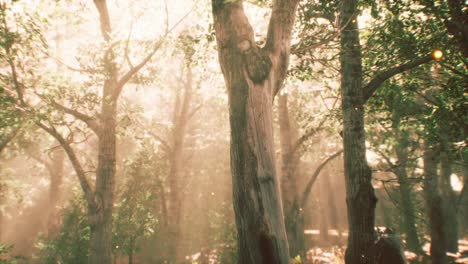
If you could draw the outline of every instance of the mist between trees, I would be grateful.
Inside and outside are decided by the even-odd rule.
[[[464,263],[468,258],[467,158],[468,10],[461,1],[314,1],[310,0],[240,1],[120,1],[116,0],[4,1],[0,4],[0,263],[238,263],[242,264],[275,263]]]

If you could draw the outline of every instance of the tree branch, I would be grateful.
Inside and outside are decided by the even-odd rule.
[[[322,127],[326,120],[325,117],[319,124],[318,126],[301,136],[294,144],[291,149],[291,155],[293,154],[298,150],[300,146],[306,142],[309,138],[315,135],[319,132],[323,130],[323,128]]]
[[[275,82],[273,96],[277,94],[281,88],[283,82],[286,77],[287,71],[289,64],[289,60],[291,41],[292,28],[294,24],[295,16],[299,0],[277,0],[273,2],[272,13],[268,28],[267,38],[265,46],[265,49],[271,52],[274,58],[273,69],[275,73]]]
[[[364,87],[363,94],[363,103],[367,102],[372,95],[374,94],[381,84],[390,78],[398,74],[416,67],[429,62],[435,59],[431,56],[433,55],[430,55],[420,58],[408,63],[394,67],[390,69],[378,74]]]
[[[316,169],[307,183],[302,195],[300,206],[303,208],[305,207],[308,200],[308,197],[312,189],[313,185],[318,177],[323,168],[331,161],[343,153],[343,148],[335,153],[324,159],[321,163]]]
[[[103,37],[106,42],[109,42],[111,37],[111,32],[112,32],[109,14],[106,2],[106,0],[94,0],[95,5],[98,11],[100,20],[101,33]]]
[[[55,108],[58,110],[62,111],[67,114],[71,115],[87,124],[89,128],[91,128],[97,135],[99,132],[100,128],[99,124],[96,119],[89,116],[76,110],[67,107],[56,102],[56,101],[45,98],[43,95],[36,93],[42,100],[47,101]]]
[[[86,202],[87,200],[88,205],[95,207],[95,202],[93,196],[93,192],[87,178],[86,179],[86,174],[82,166],[73,149],[61,134],[52,126],[50,127],[38,121],[36,124],[37,125],[48,133],[58,141],[67,154],[72,165],[78,177],[80,184],[85,196]]]
[[[153,49],[140,63],[133,67],[129,62],[130,70],[123,75],[117,82],[115,89],[113,93],[113,97],[114,99],[118,98],[123,88],[128,81],[136,74],[151,60],[154,55],[160,48],[164,42],[166,37],[191,13],[193,9],[188,12],[176,23],[170,28],[169,27],[168,20],[166,20],[167,26],[166,24],[166,29],[164,35],[159,38],[155,45]],[[127,58],[127,61],[130,62],[129,58]]]
[[[120,94],[125,84],[149,62],[154,55],[159,49],[164,41],[162,36],[161,38],[156,44],[152,51],[138,64],[134,67],[130,66],[130,70],[121,77],[117,82],[113,95],[114,99],[119,97]]]

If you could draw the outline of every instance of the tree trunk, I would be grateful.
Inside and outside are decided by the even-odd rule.
[[[132,249],[128,256],[128,264],[133,264],[133,251]]]
[[[233,200],[238,236],[239,264],[264,264],[289,263],[288,244],[286,236],[278,179],[275,166],[275,155],[274,150],[272,104],[274,96],[279,90],[285,77],[289,59],[291,32],[298,1],[275,1],[273,5],[266,44],[263,49],[255,45],[253,30],[244,13],[242,1],[233,1],[213,0],[212,5],[220,65],[225,78],[229,100],[231,135],[231,165],[233,188]]]
[[[328,175],[323,175],[325,176],[320,179],[319,180],[318,184],[319,189],[318,190],[317,195],[319,198],[319,208],[320,220],[319,218],[320,224],[320,236],[319,245],[324,246],[328,246],[330,241],[329,236],[329,217],[328,213],[330,209],[328,205],[329,201],[327,201],[328,195],[329,190],[326,189],[324,178],[328,178],[330,176]]]
[[[341,230],[338,219],[338,213],[336,199],[336,193],[335,188],[332,184],[330,178],[332,174],[329,169],[325,169],[324,174],[326,174],[322,178],[324,182],[324,189],[322,190],[326,190],[328,199],[327,204],[328,202],[330,213],[330,226],[335,229],[336,229],[337,233],[337,237],[334,238],[336,244],[340,243],[341,237]]]
[[[112,222],[113,200],[115,183],[116,161],[116,115],[117,101],[112,99],[111,92],[111,81],[107,81],[104,88],[102,108],[101,110],[102,116],[102,128],[98,136],[98,162],[96,176],[96,185],[94,195],[94,204],[88,204],[90,228],[90,233],[89,264],[104,264],[111,263],[112,251]]]
[[[57,231],[58,223],[59,218],[57,214],[57,203],[59,202],[61,194],[60,190],[63,179],[64,164],[65,158],[65,153],[62,149],[58,149],[53,152],[50,166],[49,170],[50,178],[49,201],[48,229],[48,237],[53,237]]]
[[[343,0],[340,17],[341,21],[341,54],[340,58],[341,66],[341,81],[343,124],[344,164],[346,187],[349,234],[345,260],[347,264],[366,263],[367,250],[374,244],[375,234],[374,228],[375,218],[375,207],[377,201],[371,181],[371,171],[367,164],[365,143],[362,74],[362,66],[358,27],[357,23],[358,5],[358,0]]]
[[[429,217],[431,240],[431,244],[430,253],[433,264],[443,264],[448,263],[446,254],[447,250],[447,245],[446,236],[444,228],[444,215],[442,201],[439,191],[437,169],[437,165],[439,162],[439,152],[431,146],[426,143],[424,153],[424,190],[427,207],[429,213]]]
[[[440,153],[441,175],[441,185],[443,205],[445,209],[444,215],[445,221],[445,230],[447,245],[447,251],[456,254],[458,251],[458,220],[456,204],[457,204],[457,199],[455,194],[451,185],[451,179],[452,170],[450,161],[449,157],[449,153],[445,146]],[[443,143],[443,145],[447,145]]]
[[[415,210],[413,202],[411,195],[411,187],[408,180],[408,176],[406,170],[407,163],[408,157],[407,145],[401,142],[407,142],[407,138],[401,138],[400,136],[399,142],[396,147],[396,152],[398,160],[399,165],[394,171],[398,178],[401,203],[403,218],[403,228],[407,238],[407,248],[411,251],[417,253],[421,253],[422,251],[420,242],[418,236],[416,227],[415,214]]]
[[[182,260],[182,254],[179,243],[181,228],[182,204],[183,197],[182,192],[183,187],[181,180],[183,158],[184,144],[189,117],[189,112],[193,93],[192,80],[192,73],[190,64],[187,65],[184,87],[177,92],[173,118],[172,145],[170,156],[170,165],[169,180],[170,192],[169,221],[170,219],[169,226],[171,239],[170,244],[169,253],[177,263]],[[180,94],[183,90],[183,96]]]
[[[291,124],[288,107],[288,94],[279,95],[278,102],[278,112],[280,132],[281,156],[281,173],[281,187],[284,211],[285,213],[285,223],[289,246],[289,253],[292,258],[298,255],[304,256],[305,252],[305,241],[303,223],[303,214],[301,208],[300,208],[297,184],[297,166],[299,162],[299,156],[296,151],[292,150],[292,142],[297,142],[297,133],[292,132],[294,124]]]

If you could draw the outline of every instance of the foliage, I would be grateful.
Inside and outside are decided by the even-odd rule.
[[[209,216],[210,228],[212,231],[212,242],[216,249],[215,253],[216,257],[217,263],[237,263],[238,258],[237,253],[237,235],[235,223],[226,214],[226,209],[224,207],[221,212],[213,210],[209,211]]]
[[[116,212],[114,215],[114,235],[113,242],[115,251],[120,252],[126,255],[131,255],[139,249],[137,243],[139,239],[157,235],[156,233],[160,225],[161,219],[159,201],[162,188],[162,181],[167,174],[168,167],[167,160],[162,157],[161,152],[154,144],[147,140],[142,142],[142,146],[133,159],[127,162],[125,173],[127,177],[119,201],[116,206]]]
[[[73,264],[86,263],[88,255],[88,248],[90,232],[86,214],[86,206],[82,195],[75,191],[75,196],[70,202],[69,206],[62,211],[63,221],[62,227],[56,237],[48,238],[44,236],[40,237],[36,246],[39,250],[37,258],[43,263],[48,263],[52,264],[58,261],[61,263]]]
[[[15,264],[22,263],[22,260],[24,260],[24,257],[18,256],[10,256],[10,254],[13,249],[13,245],[7,245],[0,243],[0,264]]]

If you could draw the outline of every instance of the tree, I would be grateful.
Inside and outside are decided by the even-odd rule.
[[[372,177],[371,171],[367,164],[365,153],[366,154],[364,124],[364,104],[386,80],[398,74],[439,58],[435,56],[428,55],[423,57],[414,59],[407,63],[390,68],[375,75],[367,84],[363,85],[362,59],[359,34],[357,22],[357,17],[359,12],[358,1],[354,0],[343,0],[340,12],[341,38],[341,86],[342,98],[344,155],[348,213],[349,235],[346,256],[346,263],[363,263],[367,257],[367,249],[373,245],[375,236],[374,230],[376,198],[371,181]]]
[[[234,1],[212,0],[212,9],[220,64],[228,91],[230,114],[231,136],[231,167],[233,186],[233,199],[238,235],[239,263],[288,263],[288,249],[274,155],[272,125],[272,104],[274,97],[282,87],[289,61],[291,33],[298,1],[274,1],[265,45],[262,49],[256,44],[252,27],[244,13],[243,1]]]
[[[98,151],[95,184],[90,184],[84,168],[73,146],[73,133],[64,136],[50,117],[31,106],[24,93],[30,92],[28,88],[33,89],[38,87],[28,87],[28,83],[20,75],[24,70],[19,67],[20,63],[18,54],[22,49],[17,49],[15,45],[27,45],[31,39],[21,42],[22,36],[10,29],[7,19],[3,18],[3,26],[11,39],[8,45],[2,46],[10,69],[11,82],[9,84],[11,89],[6,90],[9,98],[14,98],[17,107],[23,110],[23,114],[33,115],[35,124],[44,130],[57,140],[67,155],[78,177],[87,204],[88,214],[88,221],[90,228],[89,253],[89,263],[97,263],[102,264],[111,263],[112,249],[112,217],[116,168],[116,138],[118,101],[124,87],[152,58],[161,46],[164,39],[170,32],[169,25],[166,25],[166,30],[159,40],[153,42],[153,46],[147,54],[135,66],[131,61],[129,55],[129,39],[125,51],[125,56],[127,68],[121,67],[116,60],[117,55],[112,34],[111,22],[106,0],[95,0],[94,4],[99,14],[99,23],[105,48],[101,58],[99,69],[79,69],[78,71],[101,77],[97,79],[101,82],[101,98],[97,100],[100,104],[100,110],[93,116],[81,111],[69,107],[43,94],[36,93],[48,106],[53,108],[62,114],[70,116],[81,122],[96,135],[98,142]],[[36,34],[37,28],[28,29]],[[2,8],[6,10],[6,4],[2,4]]]

